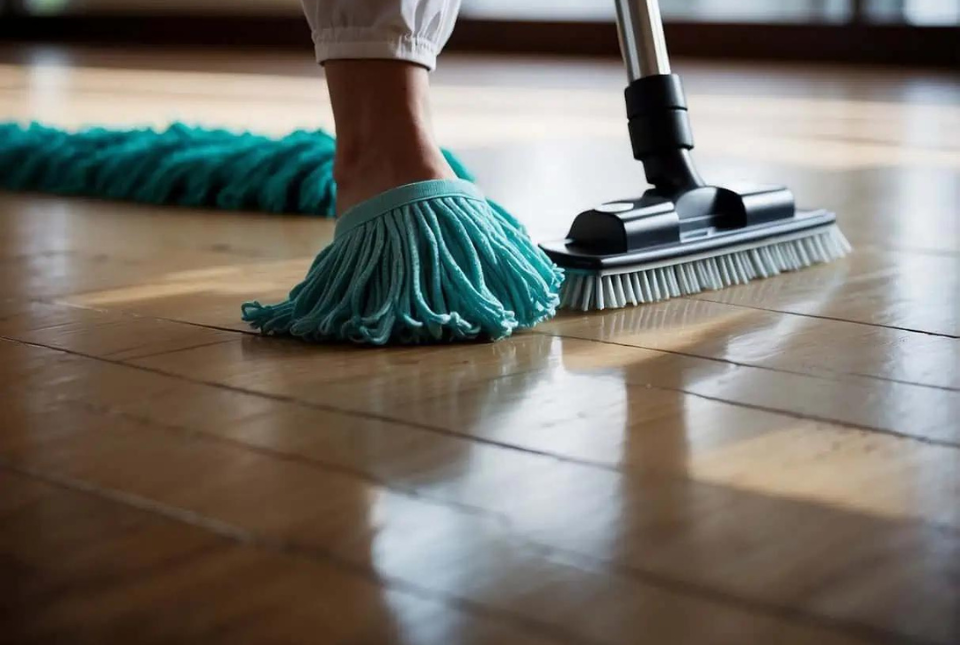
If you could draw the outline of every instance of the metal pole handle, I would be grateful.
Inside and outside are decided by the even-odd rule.
[[[631,82],[645,76],[671,74],[670,66],[658,0],[615,0],[621,52],[626,66],[628,77]]]

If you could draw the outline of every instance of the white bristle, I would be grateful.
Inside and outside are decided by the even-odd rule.
[[[585,311],[620,308],[630,305],[642,304],[743,284],[755,279],[775,276],[786,271],[793,271],[841,258],[851,250],[850,244],[835,225],[806,234],[770,240],[753,247],[742,246],[714,256],[699,256],[670,264],[658,264],[641,270],[629,272],[580,273],[569,271],[561,288],[561,307]]]

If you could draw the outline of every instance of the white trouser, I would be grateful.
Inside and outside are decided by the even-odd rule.
[[[431,70],[435,67],[437,56],[451,34],[460,5],[460,0],[302,0],[304,11],[311,27],[318,63],[333,59],[381,59],[404,60],[419,64]]]

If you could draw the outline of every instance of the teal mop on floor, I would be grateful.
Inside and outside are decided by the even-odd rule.
[[[485,199],[459,161],[447,151],[443,152],[460,179],[423,182],[393,189],[351,209],[338,219],[333,242],[319,253],[302,282],[293,288],[286,301],[271,306],[253,302],[242,305],[242,318],[265,333],[290,335],[310,341],[347,340],[374,345],[502,338],[554,315],[563,273],[531,242],[521,224],[498,205]],[[74,133],[39,125],[0,124],[0,189],[128,200],[151,204],[333,216],[337,191],[332,176],[335,139],[323,131],[298,131],[279,139],[175,124],[160,132],[152,129],[118,130],[95,128]]]

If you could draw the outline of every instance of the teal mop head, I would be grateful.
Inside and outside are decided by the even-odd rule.
[[[532,326],[555,313],[562,273],[528,238],[522,226],[499,206],[486,200],[470,181],[452,180],[414,184],[394,189],[350,210],[338,221],[334,242],[319,254],[303,282],[291,291],[288,301],[268,307],[255,302],[242,305],[243,318],[267,334],[286,334],[313,341],[344,340],[375,344],[504,338],[517,328]],[[323,131],[298,131],[280,139],[175,124],[160,132],[152,129],[114,130],[95,128],[74,133],[39,125],[0,124],[0,188],[207,208],[312,214],[334,216],[336,189],[332,176],[335,140]],[[471,179],[457,158],[443,151],[458,177]]]
[[[493,203],[488,202],[472,183],[462,180],[434,180],[394,188],[349,210],[338,220],[333,243],[318,254],[305,279],[292,290],[287,301],[268,307],[255,302],[243,305],[243,318],[267,334],[287,334],[311,341],[344,340],[381,345],[389,342],[416,343],[472,339],[501,339],[519,327],[529,327],[555,314],[562,274],[530,240],[518,222]]]
[[[332,171],[335,143],[332,136],[322,131],[297,131],[277,140],[256,134],[197,128],[175,123],[162,132],[151,129],[115,130],[93,128],[73,133],[36,124],[24,128],[16,124],[0,124],[0,188],[126,200],[152,204],[239,210],[304,213],[333,216],[335,193]]]
[[[247,132],[238,133],[220,129],[208,129],[176,123],[161,131],[150,128],[115,130],[98,127],[72,132],[35,123],[25,127],[15,123],[0,123],[0,189],[134,201],[148,204],[281,213],[297,213],[334,217],[336,188],[333,178],[335,139],[323,130],[294,132],[277,139]],[[460,178],[473,179],[454,155],[444,150],[445,157]]]

